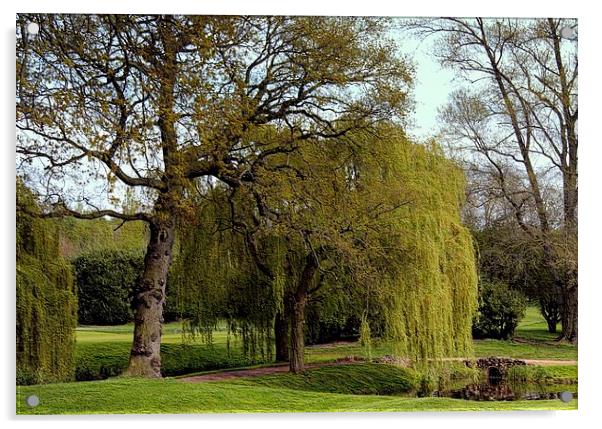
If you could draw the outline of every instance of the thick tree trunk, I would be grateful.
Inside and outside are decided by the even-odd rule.
[[[161,365],[160,350],[163,319],[163,308],[167,275],[171,260],[175,231],[175,221],[171,220],[163,220],[150,224],[150,237],[144,263],[144,271],[134,298],[134,336],[130,356],[129,363],[124,375],[157,378],[161,377]]]
[[[290,330],[289,321],[287,315],[287,311],[286,309],[282,312],[277,312],[275,319],[275,334],[276,356],[276,361],[281,362],[289,362],[289,328]]]
[[[304,370],[304,345],[305,309],[307,301],[307,297],[305,296],[297,299],[292,306],[291,317],[290,353],[290,371],[296,374],[302,373]]]
[[[302,373],[304,369],[305,313],[309,292],[317,271],[319,263],[318,257],[316,253],[312,252],[307,255],[306,259],[305,266],[299,279],[296,290],[292,298],[290,316],[290,371],[296,374]]]
[[[578,299],[577,276],[575,275],[575,279],[571,278],[565,286],[563,293],[563,305],[561,318],[562,328],[562,332],[561,339],[566,340],[574,344],[578,344]]]

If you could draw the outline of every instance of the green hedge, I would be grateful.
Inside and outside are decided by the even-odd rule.
[[[136,251],[100,250],[77,257],[73,262],[75,268],[76,282],[79,302],[78,315],[79,323],[86,325],[117,325],[124,324],[132,320],[133,316],[131,305],[132,297],[144,265],[142,252]]]

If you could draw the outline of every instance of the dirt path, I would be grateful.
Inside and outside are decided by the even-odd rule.
[[[288,364],[278,364],[270,366],[249,369],[227,370],[180,378],[181,381],[193,383],[217,381],[248,377],[253,377],[277,374],[286,373],[290,370]],[[520,359],[525,361],[527,365],[549,366],[560,365],[577,365],[577,360],[549,360],[527,359]],[[346,360],[344,361],[330,362],[307,364],[305,369],[311,369],[320,367],[341,365],[357,363],[361,363],[361,361],[350,361]],[[445,358],[444,361],[461,361],[466,360],[463,358]]]
[[[249,369],[227,370],[180,378],[181,381],[195,383],[199,382],[218,381],[238,378],[262,376],[283,373],[287,373],[289,370],[289,365],[285,363],[276,365]],[[305,365],[305,369],[310,369],[327,366],[344,365],[354,363],[360,363],[357,361],[338,361],[336,362],[329,362],[310,364]]]
[[[562,365],[577,365],[578,361],[576,360],[548,360],[528,359],[521,359],[524,360],[527,364],[528,365],[549,366]]]

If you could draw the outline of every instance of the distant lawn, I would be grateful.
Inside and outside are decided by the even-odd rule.
[[[547,329],[547,324],[544,318],[542,317],[538,308],[533,306],[527,308],[525,316],[521,321],[515,332],[515,337],[522,338],[527,340],[542,341],[548,341],[553,342],[559,335],[561,331],[561,327],[559,323],[557,326],[557,333],[549,333]]]
[[[110,413],[127,414],[164,413],[232,413],[255,412],[337,412],[360,411],[376,412],[389,411],[424,411],[529,410],[565,410],[577,408],[577,400],[567,403],[557,400],[527,401],[469,401],[446,398],[411,398],[391,396],[337,394],[221,382],[191,384],[173,379],[149,380],[118,378],[102,381],[54,384],[22,387],[17,388],[17,414],[106,414]],[[34,408],[25,406],[25,397],[35,393],[40,399],[40,405]]]
[[[509,341],[489,340],[474,340],[475,357],[495,356],[528,359],[570,360],[577,360],[577,348],[569,344],[526,344],[513,341]]]
[[[211,345],[205,344],[200,338],[184,343],[180,323],[169,323],[164,326],[162,342],[162,367],[164,376],[173,376],[196,372],[245,366],[269,362],[264,358],[250,359],[243,356],[241,345],[232,336],[229,350],[227,346],[227,331],[222,329],[215,331]],[[133,324],[117,326],[82,326],[77,328],[76,360],[77,364],[76,376],[78,380],[87,380],[102,379],[120,374],[127,365],[132,337]],[[475,357],[498,356],[529,359],[577,360],[577,348],[570,344],[554,342],[556,335],[547,332],[545,320],[541,316],[537,308],[529,306],[526,316],[518,326],[515,341],[485,340],[474,340]],[[307,363],[331,361],[349,356],[363,356],[363,349],[357,342],[305,347]],[[372,357],[394,354],[390,343],[375,340],[372,352]]]
[[[537,307],[528,307],[525,316],[521,321],[516,329],[514,339],[510,341],[489,340],[475,340],[475,355],[479,357],[492,355],[516,358],[535,359],[570,360],[577,360],[577,347],[568,343],[555,341],[560,332],[560,325],[557,327],[558,333],[552,334],[547,331],[547,324],[541,315]]]
[[[162,372],[164,376],[173,376],[186,374],[194,372],[236,367],[268,362],[260,356],[255,360],[245,357],[239,344],[233,338],[231,348],[227,348],[227,332],[223,330],[214,332],[212,344],[206,344],[199,338],[193,341],[183,342],[180,323],[171,323],[164,326],[161,346]],[[117,326],[86,326],[78,327],[76,331],[76,380],[97,380],[120,375],[127,366],[132,338],[133,324]]]

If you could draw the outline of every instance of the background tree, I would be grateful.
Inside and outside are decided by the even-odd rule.
[[[525,314],[527,302],[523,294],[516,290],[509,289],[507,285],[501,282],[481,281],[480,288],[479,306],[473,325],[473,338],[481,338],[508,339],[512,337],[518,324]]]
[[[457,70],[469,85],[471,89],[460,89],[452,95],[449,106],[442,112],[446,133],[455,149],[461,149],[473,174],[488,175],[497,195],[508,203],[520,228],[541,246],[546,265],[554,277],[554,286],[561,300],[562,338],[577,342],[577,209],[578,199],[577,176],[578,119],[577,98],[577,49],[574,41],[560,38],[560,29],[574,25],[575,21],[563,19],[531,20],[501,19],[462,19],[448,18],[413,22],[410,27],[423,36],[436,35],[436,54],[443,64]],[[545,193],[547,187],[562,189],[561,202],[562,216],[560,224],[554,224]],[[534,219],[525,217],[527,204],[533,207]]]
[[[335,137],[384,118],[398,117],[406,108],[405,92],[410,80],[408,66],[396,56],[394,45],[387,38],[383,20],[358,18],[328,18],[96,15],[38,15],[19,15],[17,19],[17,146],[19,170],[29,169],[39,173],[35,189],[43,198],[45,216],[71,216],[88,219],[110,216],[124,221],[143,220],[150,226],[144,269],[134,304],[134,337],[127,374],[159,378],[162,314],[167,276],[178,218],[188,211],[187,196],[194,192],[195,180],[220,181],[235,189],[254,181],[253,169],[276,154],[289,153],[314,139]],[[282,140],[266,142],[250,136],[269,124],[283,130]],[[140,204],[134,212],[117,210],[126,188],[133,188]],[[24,29],[30,20],[40,24],[39,35],[31,38]]]

